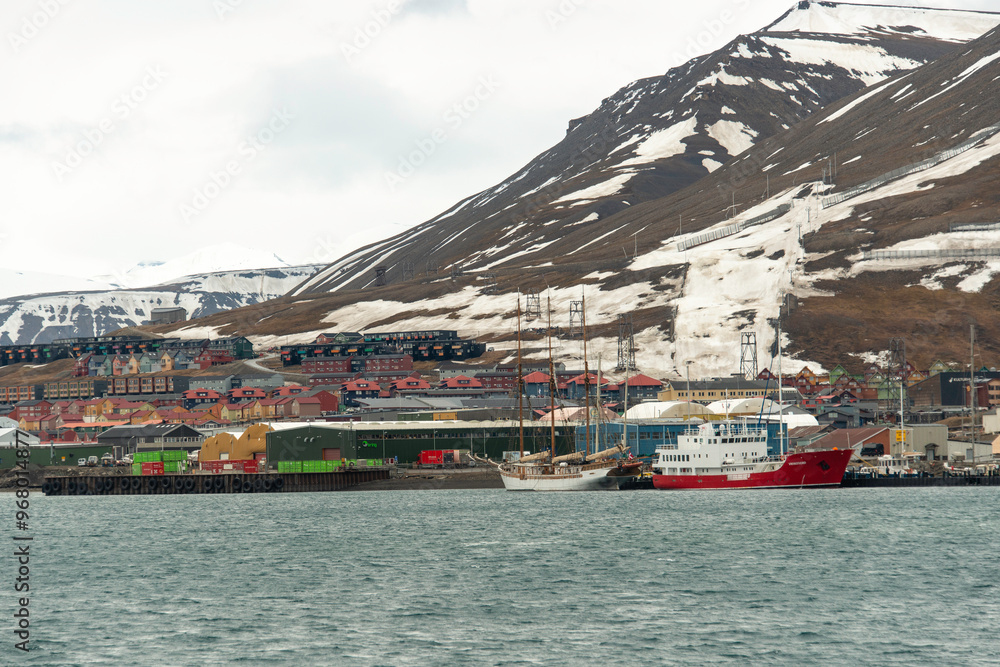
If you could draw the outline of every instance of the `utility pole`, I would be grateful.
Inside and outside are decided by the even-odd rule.
[[[686,363],[687,389],[687,398],[688,402],[687,409],[687,420],[690,421],[691,417],[690,407],[692,398],[691,396],[690,383],[690,366],[691,362],[689,359]]]

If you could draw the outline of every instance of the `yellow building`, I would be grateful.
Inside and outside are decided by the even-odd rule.
[[[763,396],[765,392],[777,392],[776,383],[759,380],[747,380],[740,378],[723,378],[714,380],[680,381],[669,381],[665,383],[665,387],[657,396],[658,400],[662,402],[684,401],[691,400],[701,402],[709,402],[730,399],[739,399]]]
[[[221,433],[206,439],[202,446],[199,456],[199,461],[224,460],[245,460],[258,458],[258,454],[262,455],[266,453],[266,434],[273,429],[267,424],[255,424],[245,430],[241,436],[237,437],[230,433]]]

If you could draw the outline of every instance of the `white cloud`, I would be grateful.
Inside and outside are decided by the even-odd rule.
[[[341,245],[344,252],[429,219],[475,191],[500,181],[562,137],[569,119],[589,113],[602,99],[637,78],[661,74],[683,57],[721,48],[738,33],[755,30],[787,10],[789,0],[716,0],[684,8],[654,0],[466,0],[409,0],[392,12],[389,0],[333,3],[311,0],[270,3],[222,0],[233,7],[220,18],[213,2],[134,3],[127,0],[62,0],[59,11],[37,26],[38,0],[6,0],[0,10],[0,86],[6,92],[0,111],[0,178],[4,183],[4,213],[0,221],[5,268],[38,270],[40,260],[58,266],[60,273],[83,275],[106,273],[142,260],[166,260],[227,239],[275,252],[291,261],[313,262],[320,240],[327,256]],[[251,160],[241,161],[239,173],[190,225],[185,225],[178,208],[238,154],[242,144],[282,108],[294,113],[294,121]],[[451,130],[419,169],[393,192],[386,187],[385,174],[422,139],[441,126]],[[482,76],[494,76],[501,86],[457,127],[448,126],[447,112],[470,95]],[[138,100],[130,97],[150,67],[165,71],[164,79]],[[67,175],[53,166],[89,149],[89,153]],[[354,45],[367,29],[367,45]],[[345,44],[359,51],[346,58]]]

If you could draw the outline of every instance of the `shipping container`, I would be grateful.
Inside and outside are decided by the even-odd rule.
[[[132,467],[132,474],[135,476],[139,476],[143,474],[142,469],[142,463],[133,463],[131,467]]]
[[[460,464],[460,454],[459,450],[424,450],[420,452],[418,462],[420,466],[455,467]]]
[[[159,451],[146,451],[144,452],[136,452],[133,456],[133,462],[143,463],[158,462],[165,460],[162,457],[163,452]]]
[[[146,462],[140,464],[141,466],[143,475],[164,475],[164,464],[161,462]]]
[[[185,461],[188,457],[188,452],[184,450],[166,450],[159,453],[162,455],[162,461]]]

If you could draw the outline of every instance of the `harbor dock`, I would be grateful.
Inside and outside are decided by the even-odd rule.
[[[143,476],[113,475],[45,476],[42,488],[43,494],[51,496],[82,495],[147,495],[180,494],[272,493],[337,491],[368,482],[389,479],[391,470],[387,467],[317,473],[229,474],[172,474]]]

